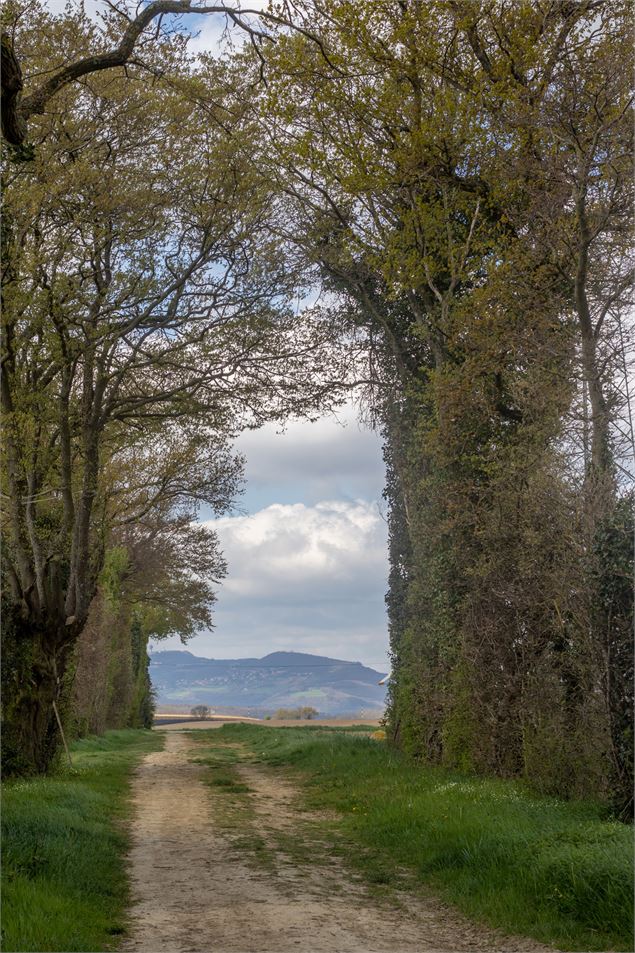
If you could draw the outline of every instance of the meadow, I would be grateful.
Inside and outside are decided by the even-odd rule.
[[[411,763],[384,743],[369,737],[368,726],[332,728],[309,726],[281,728],[241,724],[193,732],[199,746],[209,745],[215,772],[209,779],[212,796],[241,801],[251,796],[232,767],[234,761],[261,761],[282,778],[296,782],[305,809],[324,812],[323,835],[337,853],[364,878],[371,891],[388,895],[395,889],[413,893],[429,887],[468,916],[511,934],[525,935],[564,951],[632,951],[633,848],[631,827],[613,819],[601,805],[539,796],[519,782],[481,778]],[[129,892],[126,858],[129,842],[126,821],[130,813],[129,783],[132,769],[144,754],[162,747],[163,733],[125,729],[74,743],[72,771],[62,766],[49,778],[6,782],[3,786],[3,950],[8,951],[98,951],[116,948],[126,930]]]

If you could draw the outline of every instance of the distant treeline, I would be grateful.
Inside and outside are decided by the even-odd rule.
[[[317,709],[309,706],[302,706],[295,708],[281,708],[276,711],[274,715],[274,718],[282,720],[311,720],[318,717],[319,713]]]

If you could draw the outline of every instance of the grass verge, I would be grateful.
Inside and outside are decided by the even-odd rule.
[[[251,788],[241,780],[235,765],[243,759],[241,751],[225,745],[218,745],[217,730],[210,732],[199,730],[190,732],[190,738],[199,745],[199,755],[188,759],[193,763],[205,766],[207,770],[203,779],[214,793],[211,803],[215,823],[228,839],[232,849],[248,856],[254,863],[271,871],[274,866],[273,854],[263,837],[255,828],[253,807],[250,796]]]
[[[7,782],[3,784],[2,823],[3,835],[2,950],[9,951],[99,951],[111,949],[125,930],[124,915],[129,893],[124,859],[128,844],[122,820],[129,813],[129,779],[132,768],[144,753],[162,747],[163,735],[143,730],[121,730],[76,742],[73,746],[74,771],[65,770],[52,777]]]
[[[606,817],[600,806],[585,802],[568,802],[534,795],[517,782],[480,778],[414,765],[380,743],[346,729],[270,728],[235,724],[216,730],[217,741],[246,744],[254,757],[275,765],[292,766],[302,771],[309,807],[341,812],[340,831],[355,849],[349,853],[370,883],[404,886],[402,871],[409,870],[411,884],[427,883],[468,915],[508,932],[529,936],[567,951],[633,950],[633,849],[631,828]]]

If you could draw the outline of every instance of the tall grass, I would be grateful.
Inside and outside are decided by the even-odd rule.
[[[243,741],[261,759],[273,764],[296,766],[304,772],[310,805],[340,811],[344,836],[365,849],[351,852],[371,882],[391,883],[401,867],[412,872],[416,880],[430,884],[469,915],[509,932],[527,935],[565,950],[633,950],[633,848],[631,828],[607,817],[599,805],[536,796],[516,782],[455,774],[439,769],[414,765],[384,745],[357,733],[303,728],[272,729],[255,726],[228,726],[220,729],[218,740]]]
[[[74,771],[66,770],[53,777],[7,782],[3,784],[2,815],[3,842],[2,943],[3,951],[98,951],[110,949],[124,930],[123,918],[128,897],[125,857],[127,839],[122,822],[128,811],[129,772],[144,752],[162,747],[162,735],[142,730],[110,731],[103,737],[80,740],[73,747]]]

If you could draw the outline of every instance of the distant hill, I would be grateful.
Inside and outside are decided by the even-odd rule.
[[[260,659],[252,658],[221,660],[198,657],[187,651],[158,651],[151,655],[150,674],[159,705],[181,705],[208,704],[211,708],[252,710],[264,713],[284,707],[312,706],[322,714],[329,716],[384,708],[386,688],[377,684],[385,673],[378,672],[359,663],[294,652],[275,652]]]

